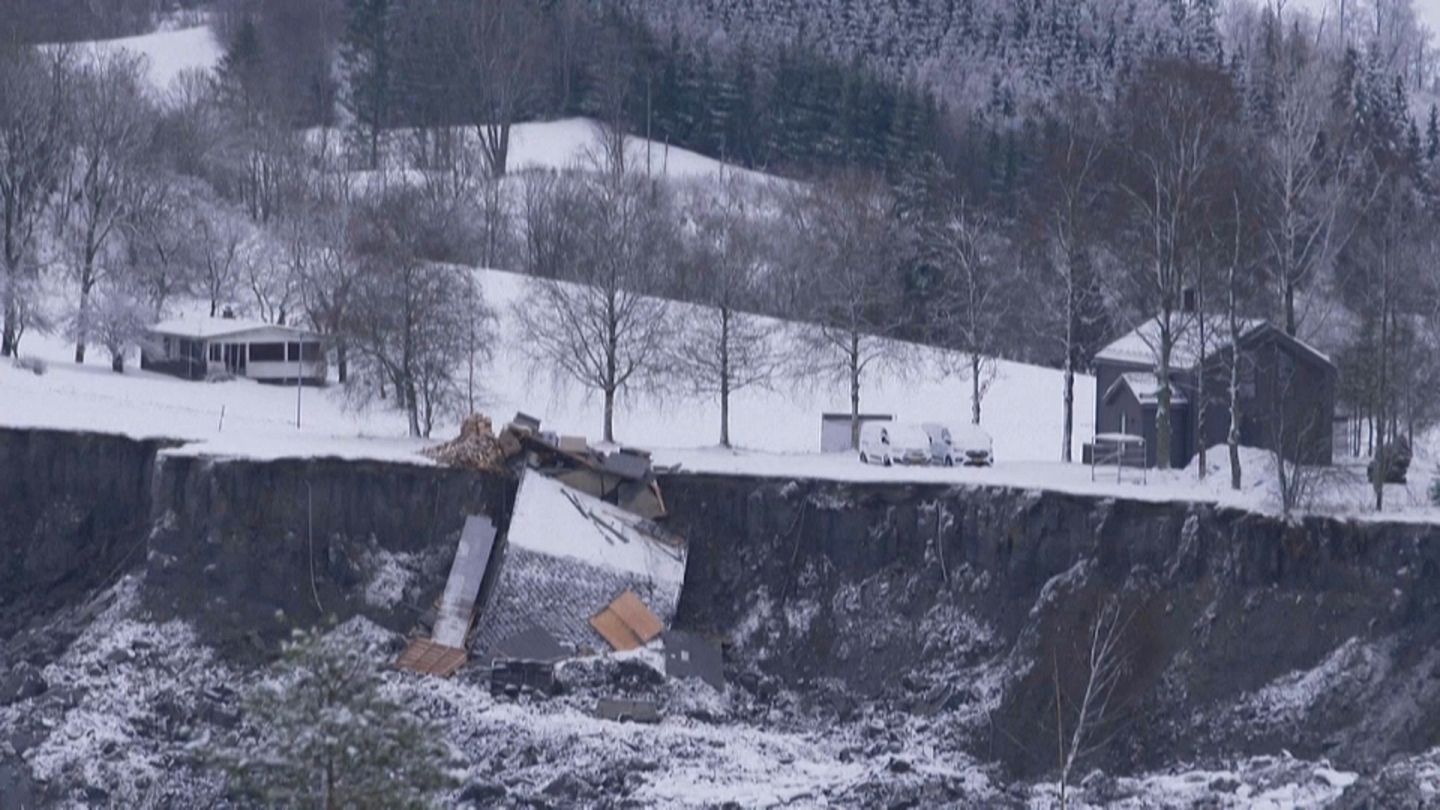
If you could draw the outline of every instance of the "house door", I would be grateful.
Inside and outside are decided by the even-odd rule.
[[[240,344],[228,343],[223,345],[223,357],[226,371],[237,376],[246,376],[246,344]]]

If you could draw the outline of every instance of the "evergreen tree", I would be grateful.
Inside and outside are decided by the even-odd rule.
[[[347,25],[341,48],[341,63],[346,83],[343,99],[346,108],[353,118],[353,133],[358,143],[366,152],[368,163],[372,168],[379,165],[381,137],[385,128],[392,123],[395,79],[393,46],[391,26],[391,0],[347,0]]]
[[[383,697],[372,658],[340,639],[302,632],[286,646],[277,678],[256,684],[244,697],[245,724],[229,739],[212,748],[208,757],[231,775],[229,789],[234,798],[256,802],[261,806],[306,807],[429,807],[439,791],[452,785],[445,769],[449,755],[443,745],[417,723],[406,709]]]
[[[1433,162],[1440,158],[1440,107],[1432,104],[1427,127],[1426,157],[1428,161]]]

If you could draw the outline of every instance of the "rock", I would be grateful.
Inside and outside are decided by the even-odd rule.
[[[564,773],[552,780],[543,790],[543,794],[554,799],[576,800],[591,796],[594,792],[594,788],[587,782],[571,773]]]
[[[469,804],[479,807],[489,807],[508,797],[508,790],[502,785],[490,782],[476,782],[468,785],[461,791],[457,798],[461,804]]]
[[[897,774],[904,774],[909,773],[914,769],[909,761],[900,757],[892,757],[887,765],[887,769],[891,772]]]
[[[97,805],[104,805],[108,803],[110,794],[107,790],[101,787],[93,785],[87,785],[83,790],[83,794],[87,802]]]
[[[1241,785],[1240,781],[1231,777],[1220,777],[1211,781],[1208,786],[1209,790],[1220,793],[1235,793]]]
[[[42,675],[31,665],[23,663],[13,668],[7,676],[0,680],[0,706],[9,705],[44,694],[48,687]]]

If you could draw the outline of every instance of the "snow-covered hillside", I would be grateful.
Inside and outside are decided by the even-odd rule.
[[[188,70],[211,71],[219,62],[224,52],[207,25],[188,28],[160,31],[137,36],[85,43],[78,46],[82,52],[105,53],[122,50],[143,56],[146,60],[148,81],[157,92],[167,91],[181,73]]]
[[[71,346],[59,336],[35,335],[26,337],[21,353],[45,359],[49,367],[43,376],[0,363],[0,424],[56,427],[209,440],[216,450],[257,455],[409,455],[417,445],[404,439],[403,418],[383,408],[358,411],[348,407],[340,387],[300,392],[301,427],[295,428],[297,391],[241,380],[219,383],[194,383],[136,370],[117,376],[98,358],[81,368],[70,362]],[[500,315],[496,360],[484,371],[482,409],[503,421],[520,409],[542,418],[547,429],[596,437],[601,426],[601,402],[582,391],[559,384],[525,357],[512,311],[525,294],[526,277],[494,270],[476,270],[486,300]],[[983,426],[993,434],[997,458],[1007,461],[1058,459],[1060,435],[1060,372],[1050,369],[1003,361],[985,402]],[[795,381],[772,390],[743,390],[732,402],[732,439],[738,446],[774,453],[813,453],[819,449],[820,413],[848,410],[848,398],[843,382]],[[938,372],[938,353],[926,350],[926,362],[909,374],[877,373],[865,379],[861,405],[864,411],[890,413],[903,420],[959,422],[968,414],[967,388],[963,381]],[[693,448],[713,446],[718,440],[718,402],[635,396],[622,402],[615,427],[619,441],[650,447]],[[1093,379],[1077,378],[1077,443],[1089,435]],[[454,425],[444,425],[436,437],[452,433]]]

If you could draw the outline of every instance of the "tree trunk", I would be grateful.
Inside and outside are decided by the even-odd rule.
[[[123,349],[118,351],[112,356],[111,365],[112,371],[123,374],[124,370],[125,361]]]
[[[972,388],[971,395],[971,420],[973,425],[979,425],[981,420],[981,393],[980,376],[981,358],[979,354],[972,352],[970,357]]]
[[[1230,422],[1227,434],[1227,445],[1231,471],[1230,482],[1232,490],[1240,490],[1242,482],[1242,473],[1239,452],[1240,424],[1239,367],[1240,359],[1236,291],[1236,268],[1232,261],[1229,273],[1227,311],[1230,336],[1229,404],[1230,414]]]
[[[720,430],[720,445],[728,449],[731,445],[729,431],[729,403],[731,378],[729,361],[730,319],[731,315],[729,309],[722,306],[720,310],[721,324],[720,363],[720,417],[721,421]]]
[[[0,357],[8,357],[16,355],[18,351],[18,329],[17,325],[18,317],[17,308],[14,301],[13,292],[7,291],[4,302],[3,327],[0,331]]]
[[[849,372],[851,411],[851,450],[859,449],[860,439],[860,378],[859,355],[859,334],[852,332],[849,358],[850,366]]]
[[[338,381],[343,384],[348,380],[348,354],[346,345],[342,342],[336,346],[337,365]]]
[[[1169,375],[1172,347],[1172,339],[1167,330],[1161,337],[1159,365],[1157,371],[1158,397],[1156,420],[1156,467],[1162,469],[1170,469],[1171,439],[1171,407],[1172,395]]]
[[[1071,463],[1073,459],[1072,449],[1073,441],[1074,385],[1074,372],[1072,360],[1067,357],[1063,375],[1062,412],[1062,436],[1061,459],[1063,463]]]
[[[603,437],[603,440],[608,443],[614,443],[614,432],[613,428],[615,393],[613,387],[607,386],[604,391]]]
[[[1295,305],[1295,291],[1294,284],[1287,279],[1285,285],[1284,296],[1285,318],[1285,328],[1286,334],[1292,337],[1296,336],[1298,328]]]
[[[74,355],[74,362],[81,365],[85,362],[90,313],[90,301],[93,284],[91,277],[91,271],[87,269],[81,282],[79,306],[76,321],[76,343]]]

